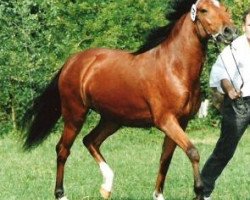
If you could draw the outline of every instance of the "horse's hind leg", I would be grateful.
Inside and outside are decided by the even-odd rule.
[[[78,109],[74,109],[74,112],[73,110],[73,106],[68,113],[65,108],[63,115],[64,119],[64,130],[62,135],[56,147],[57,157],[57,173],[56,178],[55,195],[56,199],[61,200],[67,200],[67,199],[64,195],[63,181],[64,177],[64,167],[67,159],[70,153],[70,149],[74,142],[77,135],[80,131],[83,123],[85,119],[85,116],[88,110],[86,109],[81,105]]]
[[[99,123],[88,135],[84,137],[83,142],[84,144],[87,148],[90,153],[99,165],[100,167],[101,172],[103,176],[104,182],[101,187],[100,192],[102,196],[104,199],[108,199],[110,197],[113,184],[113,182],[114,174],[112,170],[106,162],[104,158],[100,152],[100,147],[102,143],[105,139],[111,135],[121,127],[117,124],[110,121],[104,120],[106,119],[101,119]]]

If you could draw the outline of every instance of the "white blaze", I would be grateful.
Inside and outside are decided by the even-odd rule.
[[[220,2],[217,0],[212,0],[213,4],[218,7],[220,7]]]

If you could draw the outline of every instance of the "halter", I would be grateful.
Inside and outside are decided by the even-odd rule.
[[[211,35],[214,41],[216,41],[217,36],[221,34],[220,33],[214,34],[209,33],[203,24],[199,19],[197,16],[197,7],[201,0],[197,0],[195,4],[193,4],[190,11],[191,19],[194,23],[197,19],[201,25],[203,29],[207,35]],[[200,32],[199,28],[196,23],[197,29],[199,33],[199,37],[202,38]]]
[[[200,0],[197,0],[195,4],[193,4],[191,8],[191,12],[189,13],[191,13],[191,17],[192,21],[195,21],[197,16],[197,5],[199,4]],[[213,0],[214,4],[218,6],[219,6],[219,2],[217,0]]]

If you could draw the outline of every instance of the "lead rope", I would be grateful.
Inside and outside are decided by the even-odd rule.
[[[240,87],[240,93],[241,91],[242,87],[243,89],[244,83],[243,77],[239,69],[235,56],[232,49],[232,43],[230,43],[230,48],[233,59],[237,70],[242,82],[241,86]]]

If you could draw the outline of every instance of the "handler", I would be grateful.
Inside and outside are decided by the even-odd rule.
[[[206,162],[202,170],[201,174],[204,184],[204,200],[211,200],[211,194],[215,186],[215,182],[233,156],[237,146],[250,121],[250,8],[243,14],[243,28],[244,34],[240,36],[232,42],[232,44],[226,47],[219,56],[212,68],[210,79],[210,87],[215,88],[220,92],[224,94],[224,99],[222,112],[221,133],[214,150]]]

